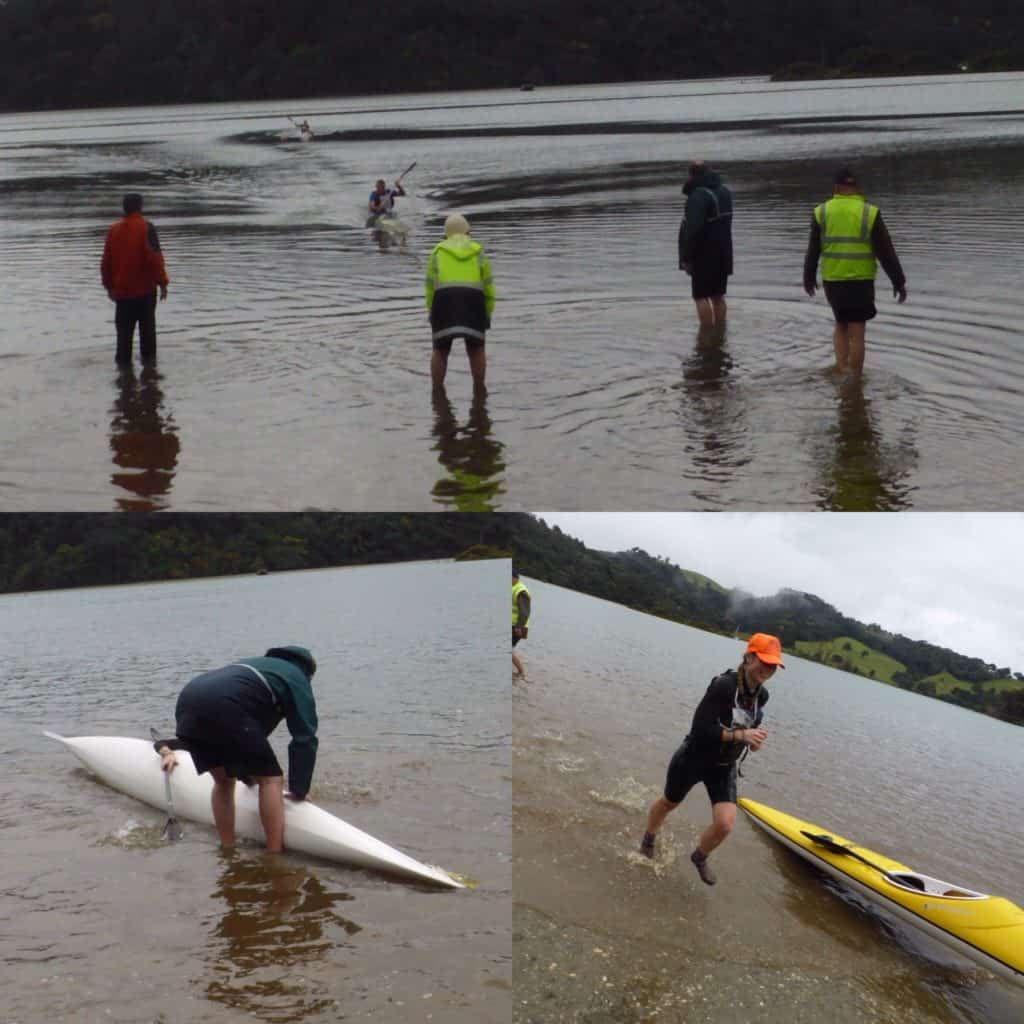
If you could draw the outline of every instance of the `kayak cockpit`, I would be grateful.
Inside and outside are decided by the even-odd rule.
[[[959,900],[977,900],[990,898],[988,894],[977,892],[960,887],[953,886],[949,883],[942,880],[914,872],[904,871],[887,872],[885,879],[898,888],[935,897]]]

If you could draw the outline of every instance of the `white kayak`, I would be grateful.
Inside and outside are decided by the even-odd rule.
[[[286,800],[284,838],[288,849],[334,861],[409,877],[451,888],[464,887],[442,869],[422,863],[351,825],[310,802]],[[110,736],[66,737],[46,731],[47,736],[62,743],[94,774],[104,783],[162,811],[167,810],[164,780],[159,757],[150,743],[142,739]],[[179,817],[212,825],[211,795],[213,784],[210,774],[197,775],[190,754],[183,750],[175,752],[179,764],[170,775],[174,812]],[[236,834],[259,840],[265,838],[258,811],[258,788],[238,784],[236,788]]]

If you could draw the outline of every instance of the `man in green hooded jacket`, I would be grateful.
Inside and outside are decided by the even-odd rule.
[[[445,238],[433,248],[428,261],[425,282],[425,298],[432,330],[433,347],[431,363],[431,375],[435,390],[443,386],[452,342],[457,336],[464,339],[472,375],[474,392],[479,395],[485,393],[484,381],[486,369],[485,332],[489,329],[495,301],[495,294],[489,262],[479,243],[469,237],[470,228],[467,219],[460,214],[452,214],[445,221]]]
[[[194,677],[182,690],[176,703],[176,738],[154,742],[164,771],[172,772],[176,763],[174,749],[188,750],[199,775],[209,771],[213,777],[212,810],[222,847],[234,845],[235,817],[234,791],[236,778],[259,787],[259,810],[268,852],[281,852],[284,844],[283,771],[267,738],[284,718],[292,737],[289,747],[289,798],[301,801],[308,796],[316,757],[318,720],[311,683],[317,664],[307,648],[296,646],[270,648],[263,657],[247,658]]]

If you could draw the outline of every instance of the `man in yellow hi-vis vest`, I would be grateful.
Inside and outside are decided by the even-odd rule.
[[[851,171],[843,167],[835,177],[834,197],[814,208],[804,267],[804,288],[809,297],[815,295],[817,266],[820,258],[823,286],[836,320],[833,337],[837,373],[859,379],[864,363],[866,321],[876,316],[874,283],[879,261],[892,283],[894,295],[901,304],[907,300],[905,276],[878,208],[866,202]]]
[[[513,567],[512,574],[512,642],[513,648],[521,639],[525,639],[528,634],[528,621],[530,616],[531,604],[530,594],[524,583],[520,582],[518,573]],[[512,657],[514,669],[514,675],[525,677],[522,663],[513,650]]]

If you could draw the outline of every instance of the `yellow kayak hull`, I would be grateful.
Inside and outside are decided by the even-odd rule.
[[[822,870],[967,957],[1002,976],[1024,984],[1024,910],[1008,900],[930,877],[876,852],[861,847],[840,836],[752,800],[741,798],[736,803],[767,833]],[[852,852],[843,853],[832,846],[846,847]],[[871,867],[856,857],[871,861]],[[816,843],[809,835],[818,836]]]

